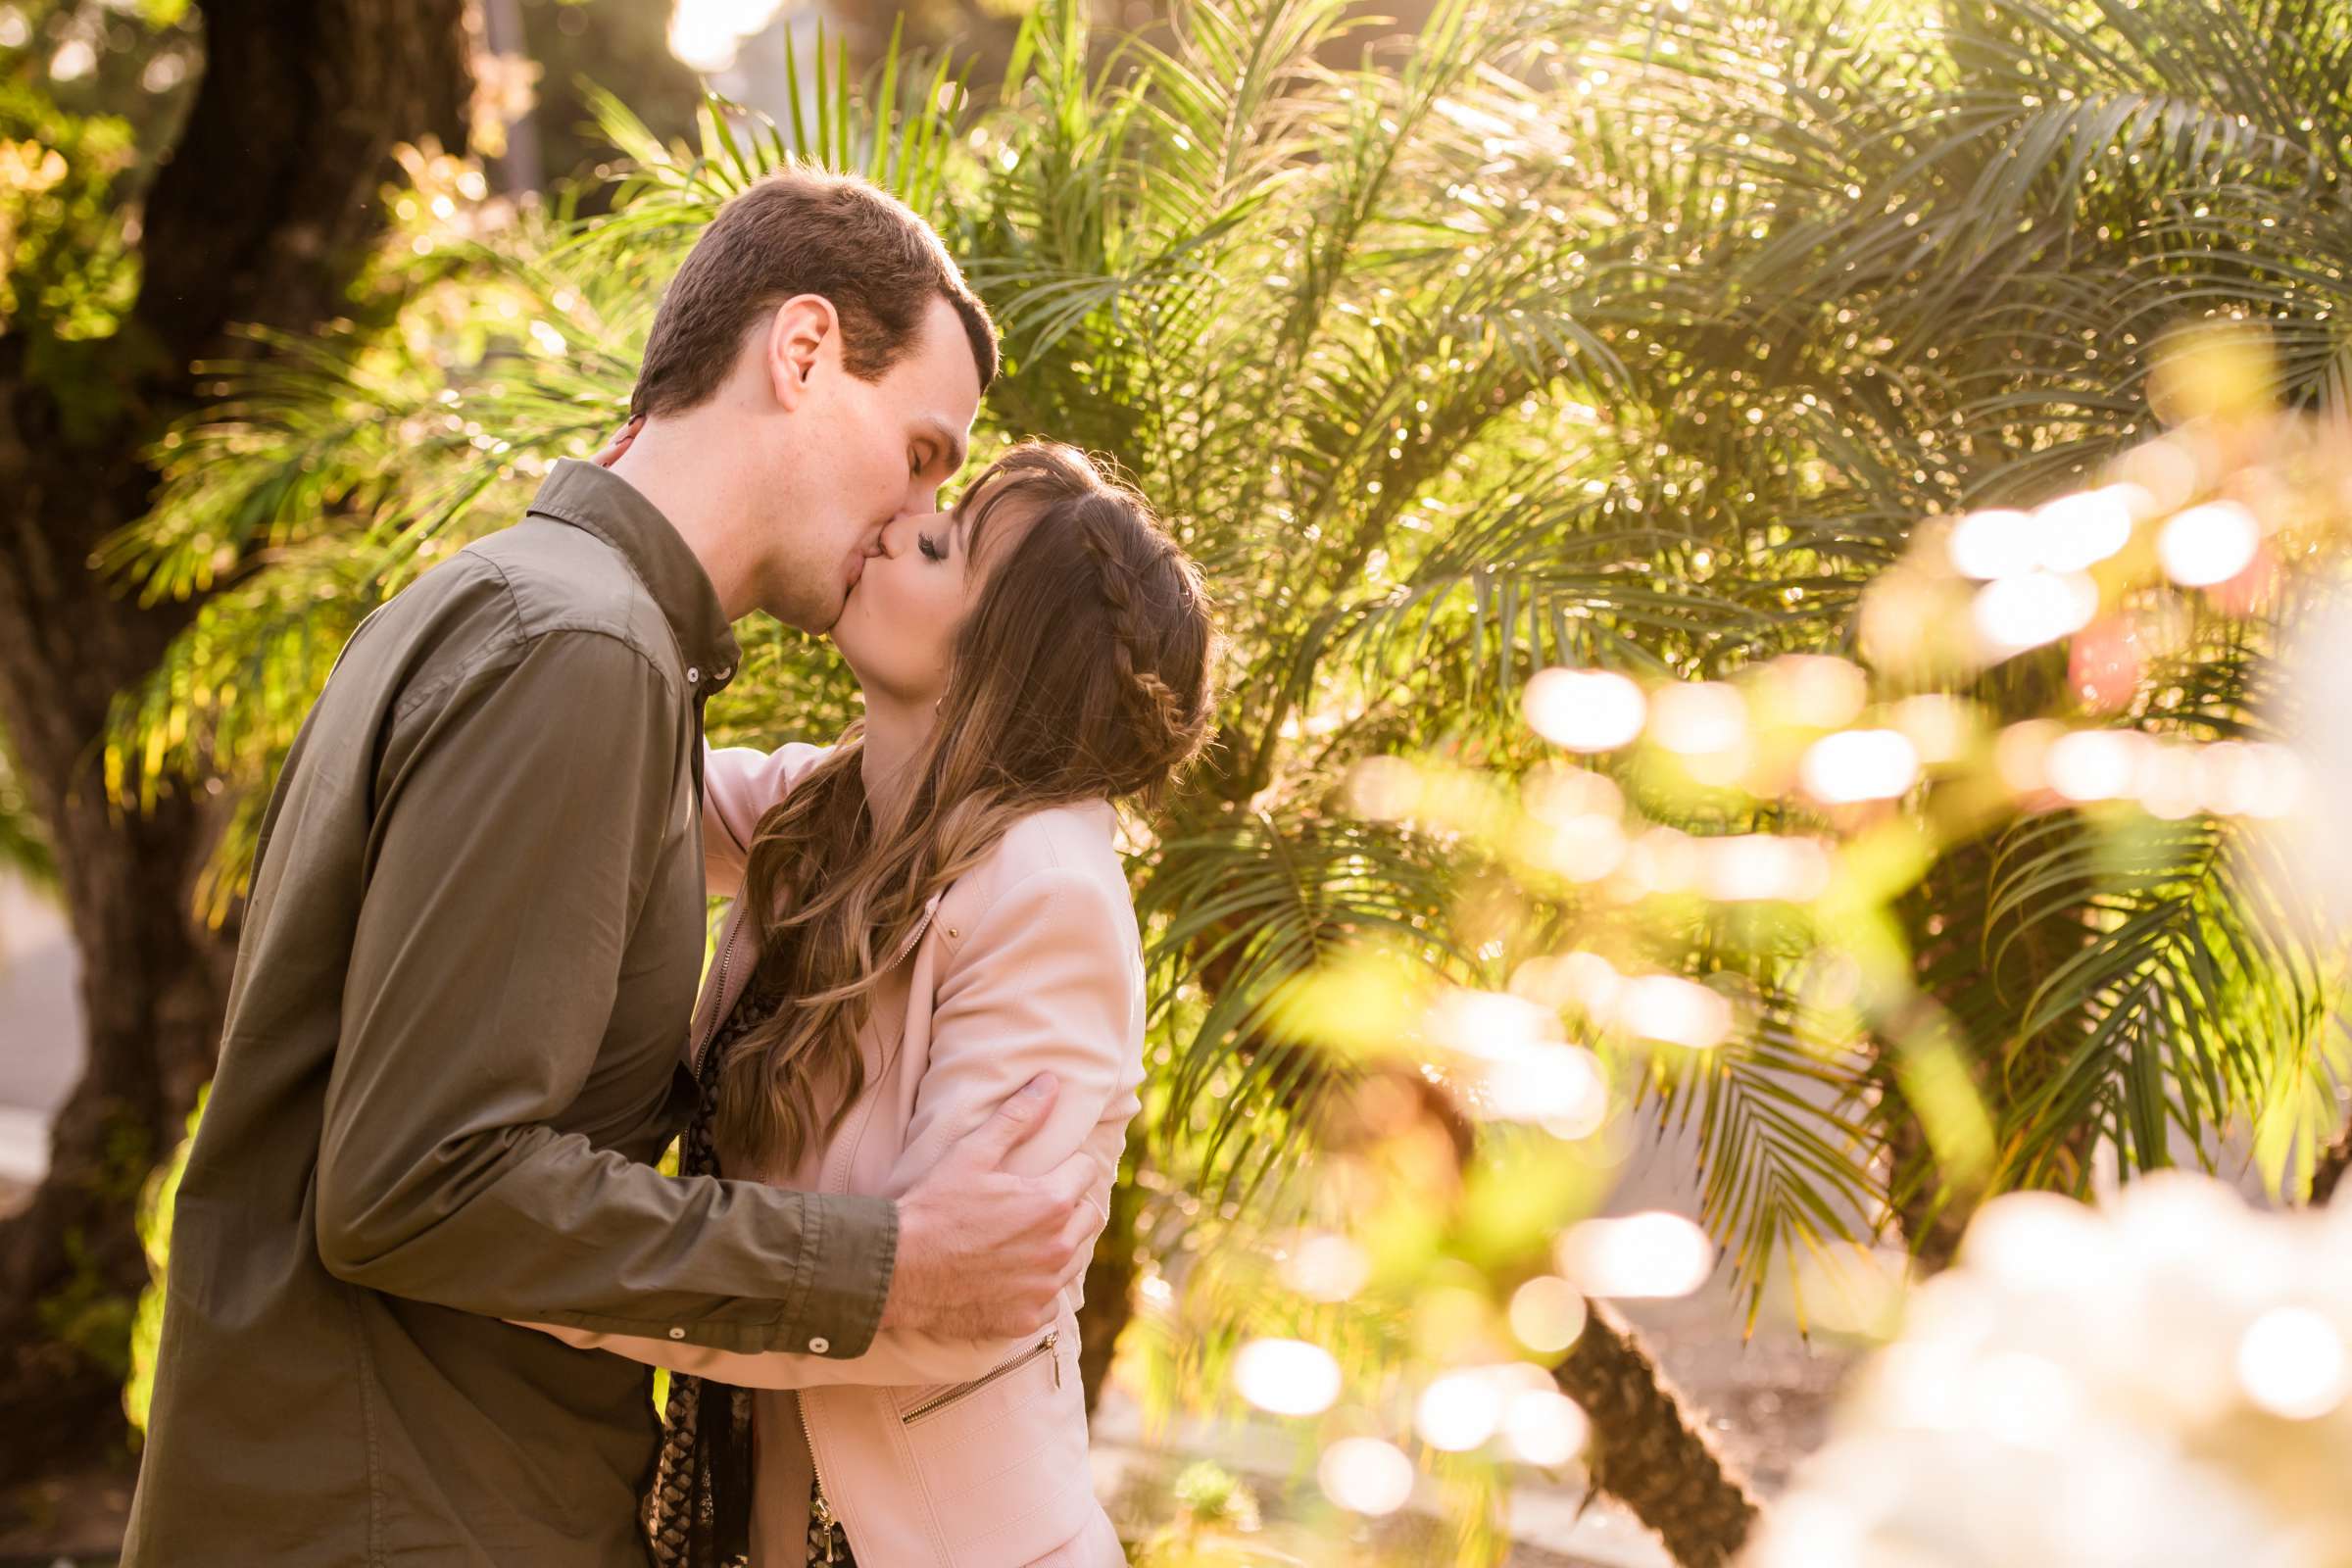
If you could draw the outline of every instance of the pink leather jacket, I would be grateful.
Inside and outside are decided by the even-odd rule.
[[[830,1141],[791,1168],[743,1173],[796,1189],[897,1196],[1039,1070],[1053,1071],[1060,1089],[1049,1120],[1013,1153],[1009,1168],[1040,1174],[1083,1148],[1099,1167],[1091,1198],[1104,1210],[1141,1081],[1145,997],[1139,934],[1106,802],[1042,810],[1016,821],[994,851],[934,900],[893,965],[862,1034],[867,1086]],[[802,1568],[812,1465],[860,1563],[879,1568],[1111,1568],[1125,1559],[1093,1491],[1072,1284],[1049,1332],[1013,1341],[956,1341],[901,1330],[883,1330],[863,1356],[724,1352],[647,1339],[550,1329],[571,1343],[755,1389],[757,1468],[753,1558],[756,1568]],[[708,755],[705,837],[710,892],[735,894],[757,820],[827,751],[794,744],[771,754],[736,749]],[[689,1037],[695,1065],[756,967],[755,938],[739,906],[726,920]]]

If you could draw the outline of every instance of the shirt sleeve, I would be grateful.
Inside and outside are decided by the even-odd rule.
[[[1060,1085],[1052,1115],[1007,1158],[1006,1169],[1040,1175],[1084,1149],[1099,1167],[1087,1197],[1105,1210],[1128,1121],[1139,1107],[1141,959],[1111,894],[1099,879],[1065,868],[1046,868],[1023,877],[982,915],[943,980],[935,1006],[930,1060],[920,1084],[905,1152],[893,1170],[889,1191],[905,1193],[955,1142],[972,1131],[1039,1071],[1054,1071]],[[568,1342],[741,1386],[788,1389],[842,1384],[906,1386],[958,1382],[979,1377],[1029,1347],[1030,1339],[956,1340],[910,1330],[887,1329],[857,1358],[829,1358],[781,1350],[763,1354],[730,1353],[638,1337],[561,1333]],[[1072,1311],[1079,1303],[1074,1283],[1066,1299]]]
[[[631,645],[600,631],[556,631],[499,653],[395,715],[376,778],[369,850],[315,1177],[316,1232],[322,1262],[339,1277],[373,1290],[464,1310],[744,1351],[823,1344],[840,1356],[862,1350],[879,1320],[897,1244],[896,1206],[879,1198],[815,1196],[708,1177],[674,1178],[551,1126],[594,1071],[619,984],[626,947],[671,827],[684,729],[660,671]]]

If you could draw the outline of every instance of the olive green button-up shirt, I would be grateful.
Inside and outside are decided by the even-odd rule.
[[[680,1058],[706,945],[699,792],[702,702],[733,673],[737,650],[702,566],[661,514],[623,479],[591,465],[563,463],[519,524],[475,543],[403,591],[353,635],[290,754],[268,809],[212,1093],[178,1193],[151,1425],[123,1561],[133,1568],[408,1565],[644,1567],[638,1499],[659,1444],[646,1367],[501,1320],[526,1319],[737,1350],[864,1350],[882,1311],[898,1231],[888,1201],[662,1175],[653,1167],[694,1103]]]

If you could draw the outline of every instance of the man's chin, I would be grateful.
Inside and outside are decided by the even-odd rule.
[[[847,593],[830,604],[811,603],[805,599],[763,606],[774,618],[789,627],[814,637],[829,637],[846,613],[849,603]]]

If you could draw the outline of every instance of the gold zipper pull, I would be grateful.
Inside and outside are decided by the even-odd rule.
[[[1061,1387],[1061,1371],[1057,1351],[1058,1330],[1048,1333],[1044,1344],[1052,1362],[1052,1371],[1054,1387],[1057,1390]]]
[[[820,1484],[815,1490],[812,1501],[814,1524],[824,1543],[824,1563],[831,1564],[838,1562],[835,1546],[836,1536],[834,1516]]]

